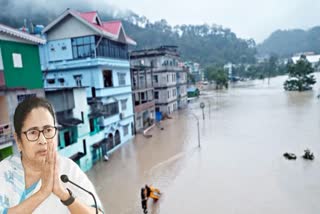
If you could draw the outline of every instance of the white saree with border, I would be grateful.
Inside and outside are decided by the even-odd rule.
[[[28,198],[39,190],[41,186],[41,180],[35,183],[27,189],[25,189],[24,169],[21,162],[21,158],[17,156],[10,156],[0,162],[0,214],[6,214],[8,209],[9,208],[17,205]],[[85,173],[78,167],[78,165],[68,158],[60,156],[60,175],[65,174],[69,177],[70,180],[91,192],[95,195],[99,210],[104,210],[92,184]],[[57,197],[52,193],[44,202],[35,209],[33,213],[37,214],[50,213],[58,213],[60,214],[69,213],[67,206],[63,205],[58,197]],[[88,205],[94,207],[94,201],[91,195],[76,187],[68,183],[62,183],[65,187],[70,189],[75,197],[83,203]]]

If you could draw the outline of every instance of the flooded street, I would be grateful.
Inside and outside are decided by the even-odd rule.
[[[154,204],[149,200],[149,213],[158,214],[192,214],[196,213],[241,214],[269,214],[273,213],[308,214],[318,214],[320,209],[320,130],[320,101],[317,97],[320,85],[315,85],[313,91],[301,93],[283,91],[282,84],[287,77],[279,77],[271,80],[270,85],[265,81],[256,81],[242,86],[238,85],[230,87],[228,91],[218,92],[208,90],[203,92],[200,98],[190,103],[187,109],[173,114],[172,118],[161,122],[164,130],[155,127],[150,133],[154,136],[148,139],[139,134],[132,140],[110,155],[110,160],[106,162],[100,161],[87,173],[94,184],[105,208],[106,213],[119,214],[141,214],[140,188],[145,184],[152,184],[164,192],[160,200]],[[306,161],[300,157],[306,148],[310,148],[315,155],[315,161]],[[198,148],[197,133],[197,123],[192,113],[198,116],[200,124],[201,148]],[[286,160],[282,155],[286,152],[291,152],[296,154],[298,158],[292,161]],[[204,102],[206,106],[204,110],[206,120],[202,120],[202,112],[199,106],[200,102]]]

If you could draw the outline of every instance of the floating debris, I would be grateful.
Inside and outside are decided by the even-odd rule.
[[[307,160],[313,160],[314,158],[314,154],[312,153],[311,152],[309,149],[307,149],[303,151],[306,153],[302,156],[302,157]]]
[[[283,156],[287,158],[289,160],[295,160],[297,158],[295,154],[291,153],[284,153]]]
[[[147,138],[151,138],[153,136],[150,134],[143,134],[143,136]]]

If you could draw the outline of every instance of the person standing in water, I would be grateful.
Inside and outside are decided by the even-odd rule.
[[[148,213],[147,208],[147,193],[145,188],[141,188],[141,199],[142,207],[144,214],[147,214]]]

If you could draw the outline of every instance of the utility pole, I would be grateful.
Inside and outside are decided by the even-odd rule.
[[[198,141],[198,145],[199,149],[201,147],[200,143],[201,145],[200,140],[200,134],[199,123],[199,119],[195,114],[191,112],[191,113],[195,118],[197,121],[197,127]]]
[[[200,103],[200,108],[202,109],[203,121],[205,118],[204,112],[205,104],[204,102],[203,102]]]

